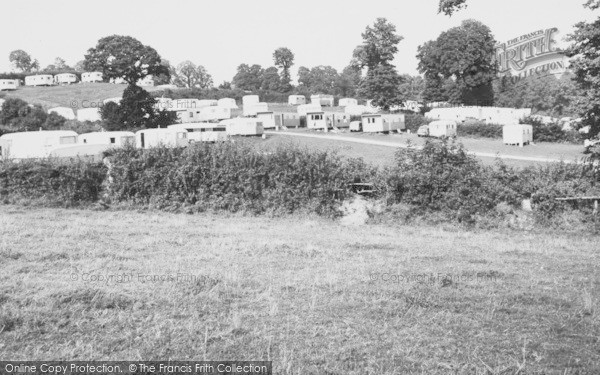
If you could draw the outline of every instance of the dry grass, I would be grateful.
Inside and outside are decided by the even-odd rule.
[[[576,237],[565,234],[504,232],[470,232],[449,228],[371,225],[355,228],[316,218],[298,217],[272,219],[234,216],[169,214],[165,213],[26,209],[14,206],[0,206],[0,352],[6,360],[54,359],[94,359],[133,360],[150,359],[273,360],[275,374],[526,374],[530,373],[583,374],[600,372],[599,258],[597,237]],[[175,280],[149,281],[139,275],[171,277]],[[110,277],[107,282],[91,282],[89,277]],[[390,281],[394,274],[410,280]]]
[[[69,107],[74,109],[93,106],[91,103],[101,103],[105,99],[117,97],[121,97],[127,85],[123,84],[97,83],[85,83],[63,86],[41,87],[21,87],[15,91],[8,92],[6,97],[16,97],[24,100],[31,104],[39,104],[47,109],[60,106],[63,107]],[[149,87],[143,87],[147,91],[153,91],[157,88]]]

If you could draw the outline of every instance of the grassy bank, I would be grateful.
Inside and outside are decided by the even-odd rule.
[[[148,212],[35,209],[0,205],[0,349],[4,358],[16,360],[51,359],[154,359],[273,360],[276,374],[362,374],[369,373],[486,374],[529,373],[583,374],[600,372],[599,266],[598,237],[572,236],[566,234],[490,231],[472,232],[449,228],[374,225],[347,228],[328,220],[297,216],[277,219],[202,214],[191,215]]]

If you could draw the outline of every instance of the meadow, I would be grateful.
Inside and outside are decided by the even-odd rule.
[[[600,334],[598,237],[552,231],[465,230],[451,225],[422,226],[393,223],[346,227],[334,221],[311,216],[257,217],[206,213],[191,215],[149,211],[104,211],[29,208],[2,204],[0,212],[0,354],[12,360],[162,360],[273,360],[275,374],[595,374],[600,372],[599,338]]]

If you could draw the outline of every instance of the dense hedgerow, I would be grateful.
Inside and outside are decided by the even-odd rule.
[[[338,215],[341,202],[351,197],[350,184],[354,182],[372,182],[376,188],[374,196],[393,211],[394,207],[408,207],[408,211],[398,212],[404,218],[430,218],[471,223],[483,217],[493,220],[519,207],[523,199],[530,199],[538,222],[548,224],[564,222],[562,214],[575,210],[580,219],[592,221],[591,206],[587,201],[577,205],[561,202],[555,198],[600,195],[600,174],[592,165],[559,163],[520,169],[509,167],[499,161],[493,166],[485,166],[454,141],[429,140],[422,149],[402,149],[397,152],[395,165],[380,170],[365,163],[360,159],[345,159],[334,153],[310,151],[293,146],[283,146],[265,153],[246,141],[217,144],[195,144],[186,148],[159,148],[144,150],[131,148],[115,149],[108,153],[109,167],[102,163],[79,160],[36,160],[21,162],[0,161],[0,196],[3,202],[39,203],[43,205],[78,206],[105,199],[113,203],[172,210],[201,211],[208,210],[264,214],[281,214],[297,212],[315,213],[329,217]]]
[[[221,144],[199,144],[186,148],[173,149],[161,148],[142,150],[132,148],[116,150],[111,156],[111,182],[109,195],[116,201],[159,207],[193,207],[198,210],[206,209],[260,213],[266,212],[289,213],[299,211],[313,212],[329,216],[335,214],[337,207],[348,194],[348,182],[360,181],[375,174],[375,170],[360,161],[354,160],[347,161],[336,155],[328,152],[310,152],[294,147],[281,147],[269,153],[258,151],[250,145],[225,143]]]
[[[562,126],[556,122],[545,124],[539,119],[532,117],[526,117],[520,121],[520,123],[532,125],[533,131],[533,140],[536,142],[572,143],[579,144],[583,142],[583,136],[578,132],[574,130],[569,130],[567,131],[563,130]]]
[[[486,138],[501,139],[503,135],[503,129],[502,125],[494,124],[488,124],[482,121],[473,120],[469,120],[457,126],[457,135],[460,137],[479,137]]]
[[[48,159],[17,162],[0,161],[0,198],[4,203],[25,202],[33,202],[44,205],[69,207],[88,204],[98,201],[100,197],[101,186],[106,176],[106,167],[101,163],[97,163],[76,159],[63,161]]]

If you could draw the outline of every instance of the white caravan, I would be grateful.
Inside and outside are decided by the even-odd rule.
[[[42,75],[38,75],[26,76],[25,79],[25,85],[28,86],[52,86],[54,83],[54,77],[51,75],[40,74]]]
[[[41,158],[48,157],[53,149],[77,144],[77,132],[71,131],[55,130],[57,131],[38,131],[10,133],[0,136],[0,155],[4,158],[14,159],[33,158]]]
[[[77,77],[75,74],[71,73],[61,73],[54,76],[54,83],[56,84],[63,85],[72,84],[77,82]]]
[[[0,91],[5,90],[15,90],[17,89],[19,85],[19,81],[16,79],[0,79]]]
[[[95,71],[97,72],[85,72],[81,74],[81,82],[84,83],[89,83],[102,82],[103,80],[103,73],[101,72]]]
[[[362,132],[382,132],[386,133],[396,131],[405,130],[405,122],[403,114],[366,114],[362,116]]]
[[[303,95],[289,95],[288,100],[288,104],[291,105],[299,105],[306,104],[306,97]]]
[[[503,126],[503,143],[510,145],[518,145],[522,147],[523,145],[527,145],[533,142],[533,129],[532,125],[522,124],[512,124]]]
[[[145,149],[162,146],[171,147],[181,147],[186,146],[189,144],[187,137],[188,132],[184,129],[179,129],[157,128],[155,129],[147,129],[141,130],[135,133],[136,141],[136,147],[139,148]]]
[[[231,136],[241,135],[244,136],[258,136],[263,135],[264,129],[262,121],[256,118],[246,118],[242,117],[240,118],[235,118],[221,121],[220,124],[225,125],[227,134]]]
[[[183,130],[187,131],[187,136],[189,143],[198,142],[220,142],[227,141],[228,137],[226,126],[212,123],[189,123],[187,124],[178,124],[170,125],[166,128],[174,130]]]
[[[133,132],[125,131],[106,131],[104,132],[97,132],[87,133],[79,135],[78,139],[78,143],[83,144],[98,144],[111,145],[117,147],[122,147],[128,145],[135,146],[135,135]]]

